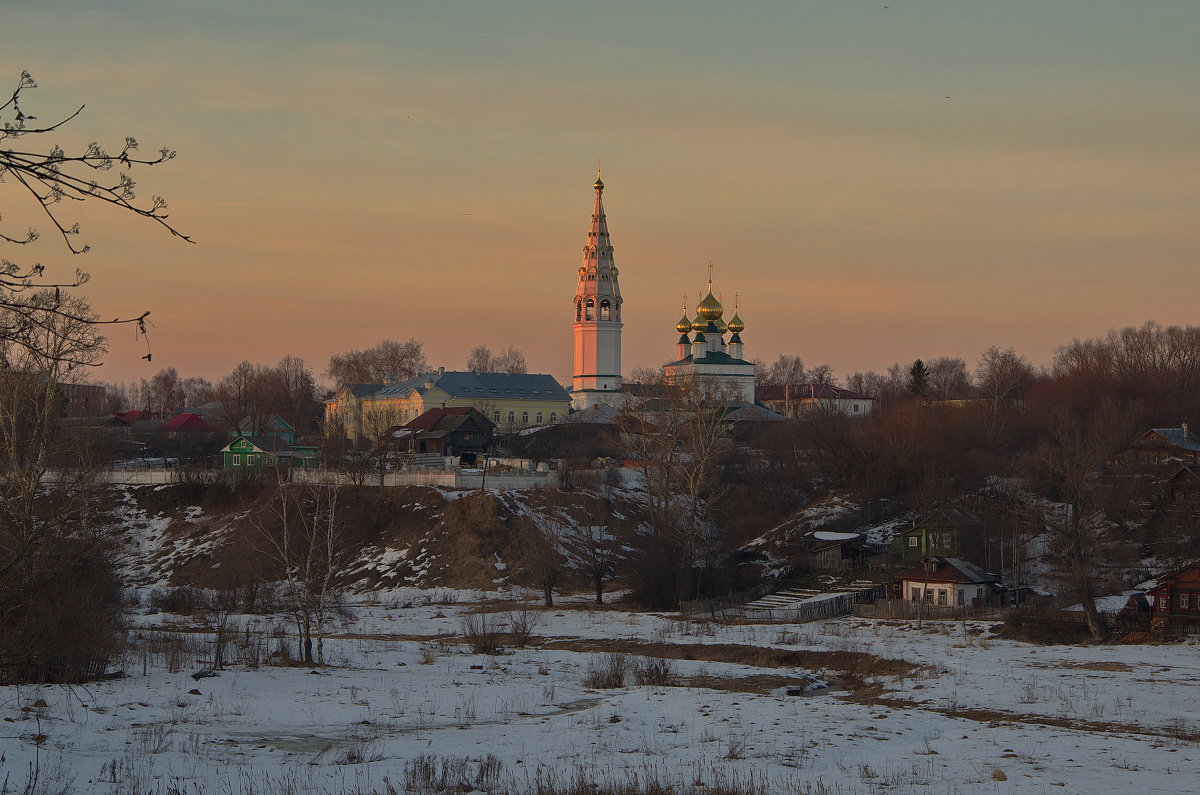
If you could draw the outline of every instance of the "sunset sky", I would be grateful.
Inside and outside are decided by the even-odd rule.
[[[683,294],[694,308],[712,260],[718,293],[740,295],[747,355],[773,361],[782,351],[834,367],[838,375],[948,354],[973,361],[988,345],[1012,346],[1039,365],[1064,341],[1154,319],[1168,325],[1200,322],[1200,54],[1200,4],[1192,0],[918,0],[774,2],[378,2],[109,0],[101,5],[45,0],[12,5],[4,11],[6,76],[13,86],[24,68],[41,83],[23,104],[45,122],[86,102],[85,114],[53,139],[66,147],[136,136],[149,151],[168,145],[179,158],[138,175],[141,195],[165,195],[175,224],[198,242],[188,246],[152,226],[97,209],[78,216],[93,253],[73,258],[47,235],[34,252],[0,249],[2,257],[39,260],[54,272],[91,271],[87,293],[102,316],[152,309],[152,364],[129,330],[117,330],[100,381],[148,377],[165,365],[216,380],[242,358],[271,364],[285,353],[303,356],[320,374],[331,354],[393,338],[423,340],[431,363],[459,369],[476,343],[523,348],[531,370],[571,377],[571,300],[590,213],[596,160],[603,160],[605,199],[625,303],[625,369],[671,360]],[[0,184],[3,224],[28,223],[11,185]]]

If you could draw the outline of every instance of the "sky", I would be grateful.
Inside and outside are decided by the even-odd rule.
[[[319,375],[331,354],[410,336],[423,341],[431,364],[459,369],[475,344],[524,349],[530,369],[570,380],[572,303],[599,158],[623,298],[625,370],[671,361],[684,299],[694,308],[713,262],[714,288],[729,305],[738,294],[747,356],[772,361],[782,352],[834,366],[837,376],[940,355],[975,360],[987,346],[1011,347],[1041,365],[1061,343],[1153,319],[1167,325],[1196,323],[1200,213],[1199,3],[1189,0],[954,0],[737,2],[376,2],[110,0],[102,5],[46,0],[5,9],[5,61],[12,84],[24,68],[40,82],[22,105],[45,121],[86,104],[83,114],[46,143],[119,145],[130,134],[147,150],[175,149],[175,161],[137,173],[139,196],[164,195],[174,223],[195,245],[104,208],[77,208],[90,254],[74,258],[47,234],[34,251],[0,250],[5,258],[41,261],[51,273],[91,272],[86,293],[102,317],[151,311],[151,362],[129,328],[116,328],[99,381],[147,378],[164,366],[216,380],[243,359],[271,364],[284,354],[301,355]],[[19,229],[36,220],[10,184],[0,184],[0,224]]]

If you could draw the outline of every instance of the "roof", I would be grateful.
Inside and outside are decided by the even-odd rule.
[[[222,451],[228,451],[232,445],[243,439],[249,442],[261,451],[270,453],[281,454],[290,454],[292,451],[291,445],[277,437],[271,436],[239,436],[231,440],[229,444],[224,447]]]
[[[919,565],[903,571],[896,575],[899,580],[927,580],[931,582],[986,583],[998,582],[999,578],[986,572],[975,564],[959,558],[933,557],[929,559],[932,563],[927,573],[926,565]]]
[[[616,425],[621,413],[618,409],[607,404],[595,404],[589,408],[571,412],[559,420],[557,424],[591,424]]]
[[[976,526],[986,524],[981,518],[968,509],[947,507],[936,509],[926,516],[918,523],[917,527],[929,525],[939,514],[956,527]]]
[[[446,434],[472,422],[477,427],[484,430],[494,427],[494,423],[476,409],[469,407],[436,408],[428,410],[404,426],[405,428],[425,432],[421,434],[423,438],[436,438],[429,435],[434,432]]]
[[[720,418],[725,422],[760,421],[773,422],[785,420],[780,414],[765,407],[743,401],[733,405],[730,411]]]
[[[809,399],[871,400],[875,399],[861,393],[824,383],[808,383],[804,384],[780,385],[765,385],[756,387],[755,394],[758,401],[794,399],[798,400]]]
[[[569,402],[571,398],[553,376],[546,374],[515,374],[468,371],[434,371],[395,383],[383,384],[349,384],[345,385],[355,397],[362,399],[381,400],[401,398],[414,391],[424,395],[430,384],[456,398],[487,400],[519,400]]]
[[[1189,429],[1185,427],[1153,428],[1142,437],[1142,441],[1146,441],[1151,434],[1156,434],[1173,447],[1196,452],[1200,452],[1200,437]]]
[[[198,415],[193,413],[181,413],[162,426],[161,430],[164,432],[195,432],[199,433],[212,432],[213,428]]]

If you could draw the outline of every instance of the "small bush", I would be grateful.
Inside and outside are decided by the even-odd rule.
[[[210,610],[212,606],[212,601],[204,591],[188,586],[181,586],[167,589],[155,589],[149,596],[149,606],[162,612],[187,615]]]
[[[676,681],[676,675],[673,665],[670,660],[659,658],[644,658],[634,667],[634,675],[635,681],[638,685],[659,686],[673,686]]]
[[[471,647],[473,653],[494,655],[502,652],[501,639],[501,634],[498,627],[498,621],[493,614],[476,613],[465,616],[462,620],[461,627],[463,637]]]
[[[510,612],[508,616],[513,645],[517,648],[522,649],[526,648],[533,634],[541,620],[541,614],[537,611],[525,606],[520,609]]]
[[[591,688],[602,689],[620,688],[625,686],[628,672],[630,667],[628,659],[625,654],[609,654],[599,658],[594,658],[590,661],[584,681],[584,685]]]

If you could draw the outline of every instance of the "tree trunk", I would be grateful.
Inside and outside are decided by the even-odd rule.
[[[594,578],[595,590],[596,604],[601,605],[603,604],[603,579],[600,575]]]
[[[553,608],[553,588],[551,584],[547,582],[548,583],[544,583],[544,606],[548,608]]]

